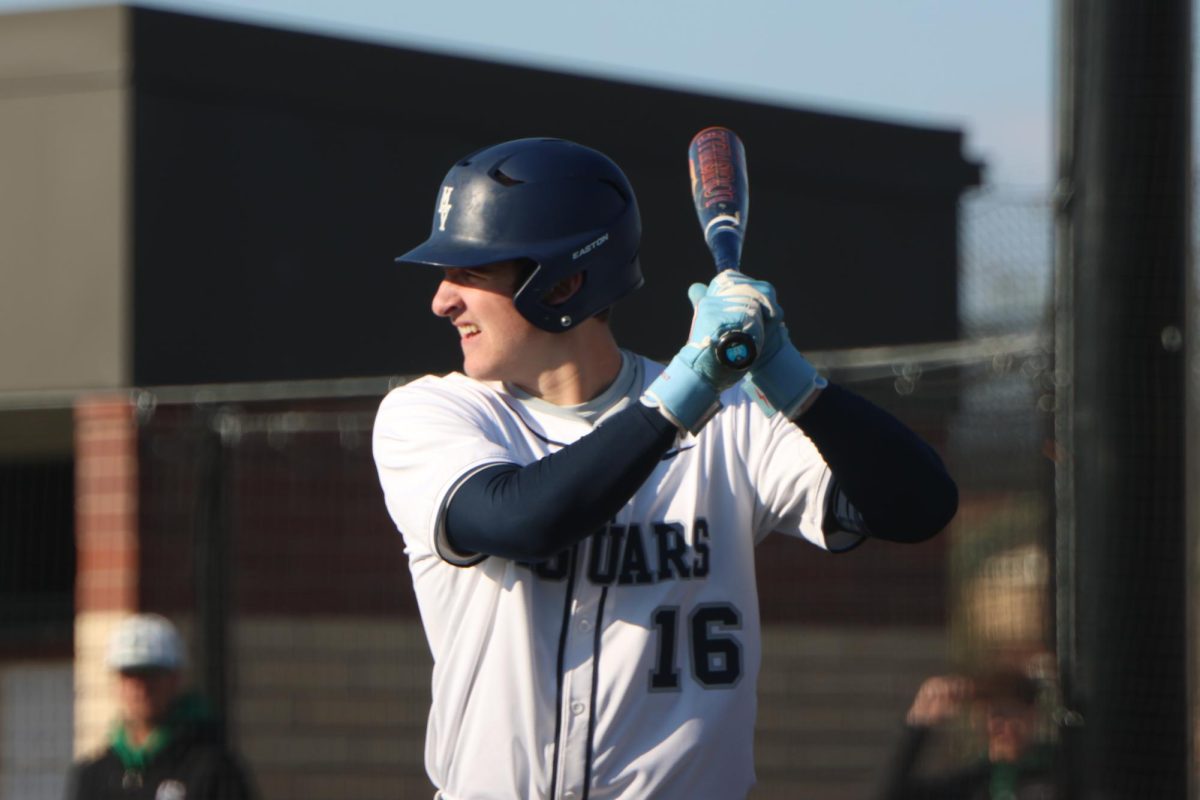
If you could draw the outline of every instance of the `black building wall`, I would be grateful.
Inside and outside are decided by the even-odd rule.
[[[962,157],[960,132],[895,125],[528,69],[142,9],[132,9],[133,112],[133,381],[139,385],[293,379],[446,371],[459,365],[457,335],[428,311],[437,271],[393,266],[392,258],[426,237],[440,180],[453,160],[490,143],[530,135],[562,136],[601,149],[623,166],[637,190],[645,230],[642,257],[647,286],[618,308],[613,322],[622,344],[665,359],[683,343],[690,314],[685,287],[713,270],[690,204],[685,148],[694,132],[713,123],[732,127],[746,142],[752,194],[743,269],[776,284],[796,342],[810,349],[946,340],[957,334],[956,205],[961,190],[978,181],[979,168]]]

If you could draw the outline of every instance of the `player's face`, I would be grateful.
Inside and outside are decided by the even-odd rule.
[[[544,362],[538,355],[547,350],[552,335],[538,329],[526,320],[515,308],[512,299],[520,273],[520,266],[513,261],[477,268],[447,268],[432,301],[433,313],[450,321],[458,332],[463,355],[463,373],[478,380],[502,380],[527,387]]]
[[[990,759],[995,762],[1015,762],[1020,759],[1031,740],[1036,726],[1036,711],[1033,707],[1014,702],[999,701],[989,705],[984,711]]]
[[[125,719],[136,724],[152,725],[164,719],[180,688],[181,676],[177,671],[155,669],[119,672],[119,696]]]

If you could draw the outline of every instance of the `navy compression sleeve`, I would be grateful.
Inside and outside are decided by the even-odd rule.
[[[829,383],[806,412],[794,420],[815,445],[830,468],[839,489],[863,517],[869,537],[904,542],[922,541],[935,535],[947,525],[957,511],[958,490],[936,452],[912,431],[888,413],[851,391]]]
[[[675,441],[678,429],[657,411],[635,402],[571,445],[526,466],[499,465],[482,470],[465,481],[448,504],[445,521],[447,542],[459,553],[480,553],[523,561],[543,561],[594,532],[612,518],[644,482]]]

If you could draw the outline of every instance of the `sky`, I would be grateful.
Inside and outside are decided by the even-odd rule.
[[[965,156],[985,164],[985,186],[1046,190],[1053,175],[1054,0],[1005,0],[999,3],[952,0],[420,0],[147,0],[139,5],[559,70],[867,118],[963,130]],[[0,13],[97,4],[91,0],[0,0]]]

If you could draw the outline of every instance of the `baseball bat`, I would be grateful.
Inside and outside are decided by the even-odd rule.
[[[713,125],[698,132],[689,143],[688,156],[694,208],[718,273],[739,267],[749,205],[749,189],[744,147],[738,136],[727,128]],[[718,359],[726,366],[735,369],[747,369],[758,355],[753,338],[742,331],[728,331],[719,338],[715,346]]]

